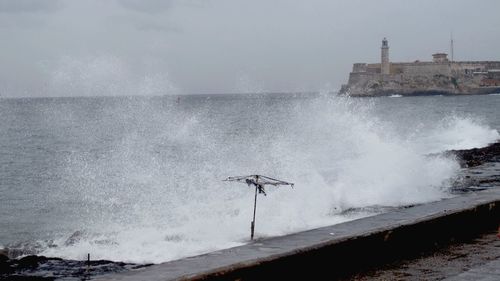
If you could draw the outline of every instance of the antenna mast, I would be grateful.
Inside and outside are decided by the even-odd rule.
[[[454,46],[453,33],[452,32],[450,38],[451,38],[450,42],[451,52],[451,62],[454,62]]]
[[[274,185],[272,186],[288,185],[294,188],[294,183],[287,182],[279,180],[265,176],[259,175],[251,175],[247,176],[229,177],[223,181],[233,181],[237,182],[246,183],[250,187],[255,186],[254,206],[253,213],[253,219],[251,223],[251,241],[254,237],[255,223],[256,211],[257,201],[257,197],[258,193],[266,194],[264,189],[265,185]]]

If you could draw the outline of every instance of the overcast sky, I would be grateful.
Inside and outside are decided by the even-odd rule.
[[[0,0],[0,96],[150,95],[208,93],[307,91],[337,90],[347,79],[353,62],[379,62],[381,39],[386,36],[389,40],[391,61],[429,60],[434,52],[448,52],[451,31],[455,40],[455,60],[500,60],[500,0],[417,0],[413,1],[387,0],[205,0]]]

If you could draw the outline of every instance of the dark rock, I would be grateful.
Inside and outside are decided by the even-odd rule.
[[[7,257],[9,256],[9,250],[6,248],[2,249],[0,249],[0,255],[3,255]]]
[[[91,260],[89,268],[86,260],[66,260],[59,258],[51,258],[40,256],[31,255],[18,259],[10,259],[5,256],[0,256],[0,281],[9,280],[54,280],[58,279],[87,280],[93,276],[136,269],[152,265],[150,264],[132,264],[121,262],[116,262],[105,260]]]
[[[0,277],[7,274],[10,274],[15,271],[13,269],[11,266],[11,263],[9,258],[7,256],[0,254]],[[1,281],[1,277],[0,279]]]
[[[43,281],[52,281],[56,279],[53,277],[30,276],[12,275],[11,276],[1,277],[0,275],[0,281]]]
[[[32,256],[28,256],[24,257],[17,261],[17,268],[20,269],[33,269],[38,267],[40,263],[43,263],[47,261],[49,259],[43,256],[39,256],[31,255]]]
[[[483,148],[476,148],[465,150],[452,150],[448,152],[456,155],[459,160],[462,167],[473,167],[481,165],[487,162],[498,162],[500,159],[500,141]]]

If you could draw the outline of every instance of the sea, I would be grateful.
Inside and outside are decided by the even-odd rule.
[[[266,196],[259,194],[257,201],[255,233],[256,239],[284,235],[373,215],[396,208],[440,200],[454,196],[453,186],[463,175],[458,160],[444,151],[486,146],[500,139],[500,95],[352,98],[326,93],[303,93],[259,94],[244,94],[136,97],[0,98],[0,248],[16,249],[20,252],[83,261],[89,252],[93,258],[136,263],[158,263],[249,243],[254,201],[254,189],[244,184],[224,181],[227,177],[259,174],[294,183],[294,187],[286,186],[266,186]]]

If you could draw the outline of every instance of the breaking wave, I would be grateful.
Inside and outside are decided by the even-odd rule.
[[[280,235],[333,224],[377,213],[385,207],[396,207],[438,200],[449,196],[450,181],[460,172],[458,162],[450,157],[428,155],[434,152],[485,145],[499,138],[498,132],[469,118],[454,117],[435,120],[415,137],[398,133],[391,122],[380,121],[369,100],[323,96],[312,98],[294,97],[255,96],[207,97],[182,97],[179,104],[172,98],[118,99],[94,111],[92,118],[86,121],[74,114],[65,119],[72,124],[81,124],[68,133],[72,136],[88,138],[89,142],[64,157],[65,164],[58,172],[60,183],[45,200],[54,206],[61,202],[76,202],[67,213],[70,219],[49,243],[39,254],[81,260],[90,252],[94,258],[132,262],[161,262],[248,243],[254,192],[245,185],[223,182],[228,175],[262,174],[294,182],[295,189],[268,187],[267,196],[258,197],[256,237]],[[345,212],[354,208],[370,212]]]

